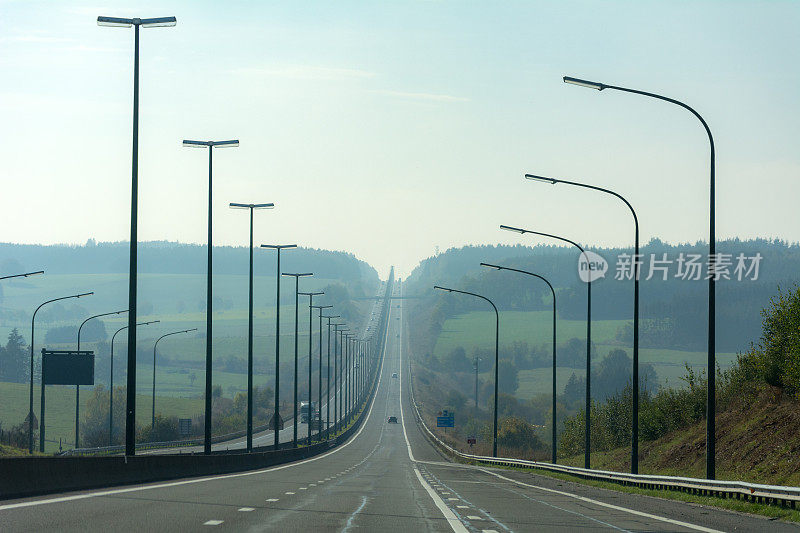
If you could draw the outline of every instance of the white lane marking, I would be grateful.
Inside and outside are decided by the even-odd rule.
[[[280,500],[277,498],[271,498],[264,500],[267,502],[276,502]]]
[[[308,485],[310,486],[308,487],[314,487],[317,485],[313,483],[312,483]]]
[[[248,507],[243,507],[238,509],[238,512],[250,512],[255,510],[254,508]]]
[[[482,533],[499,533],[495,530],[491,529],[492,530],[486,529],[488,530],[482,530]]]
[[[625,512],[635,515],[660,521],[698,531],[702,531],[708,533],[721,533],[720,531],[702,526],[647,513],[611,504],[563,491],[538,486],[522,482],[485,469],[478,469],[484,472],[504,480],[520,485],[551,493],[567,496],[574,499],[611,509]]]
[[[288,491],[284,493],[287,495],[293,495],[296,493],[294,492]]]
[[[449,501],[459,501],[459,498],[451,497],[446,499]]]
[[[455,507],[462,509],[467,509],[470,507],[467,505],[458,505]]]
[[[428,484],[423,478],[417,468],[415,466],[414,471],[420,483],[432,499],[443,515],[447,522],[455,533],[466,533],[468,531],[464,525],[453,512]]]
[[[473,515],[469,515],[465,517],[469,520],[482,520],[482,518],[478,516]]]
[[[7,510],[93,498],[161,488],[167,488],[198,483],[264,474],[317,461],[340,451],[347,447],[359,437],[371,418],[376,396],[373,396],[366,418],[356,434],[341,446],[323,454],[293,463],[259,470],[192,479],[179,481],[137,486],[127,488],[107,490],[69,496],[65,496],[10,504],[0,505],[0,511]],[[385,358],[384,354],[379,372],[376,390],[380,387],[383,373],[382,371]],[[385,348],[389,329],[387,325],[384,343]]]
[[[225,521],[221,520],[209,520],[203,523],[205,524],[202,525],[211,526],[216,526],[221,524]]]

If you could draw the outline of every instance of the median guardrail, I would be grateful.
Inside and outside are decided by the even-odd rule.
[[[740,481],[710,480],[697,478],[670,476],[622,473],[610,471],[588,469],[550,463],[510,458],[497,458],[464,453],[445,443],[429,429],[417,405],[413,392],[413,378],[409,386],[415,418],[431,442],[446,454],[465,462],[495,466],[544,470],[563,473],[590,480],[603,481],[653,490],[669,490],[714,497],[742,500],[757,503],[786,506],[795,509],[800,499],[800,487],[782,486],[759,484]]]

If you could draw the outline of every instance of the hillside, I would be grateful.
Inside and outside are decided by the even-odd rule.
[[[784,394],[777,387],[765,387],[757,397],[739,401],[717,414],[717,478],[728,480],[741,480],[758,483],[800,486],[800,463],[796,460],[800,452],[800,403]],[[700,477],[705,477],[705,419],[652,441],[641,441],[640,446],[640,473]],[[622,447],[609,451],[592,453],[592,468],[624,472],[630,470],[630,447]],[[583,454],[561,459],[561,463],[583,467]]]

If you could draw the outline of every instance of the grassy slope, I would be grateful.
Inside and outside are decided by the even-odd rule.
[[[447,320],[437,340],[433,355],[441,358],[458,346],[464,347],[469,355],[473,348],[494,349],[494,317],[492,312],[471,312]],[[507,311],[500,314],[500,346],[509,345],[516,341],[528,343],[530,347],[545,345],[550,349],[552,337],[552,313],[544,311],[530,312]],[[662,384],[681,386],[680,378],[685,374],[684,362],[697,369],[705,369],[706,353],[656,348],[640,348],[640,360],[642,364],[649,363],[653,365]],[[601,359],[612,349],[623,349],[631,356],[631,346],[618,344],[615,339],[617,329],[627,321],[621,320],[600,320],[592,322],[592,338]],[[524,370],[519,373],[520,386],[516,393],[517,397],[526,399],[541,393],[550,393],[551,368]],[[559,344],[574,338],[585,339],[586,323],[581,320],[567,320],[559,318],[557,324],[557,339]],[[573,372],[580,377],[585,374],[585,370],[559,367],[557,379],[560,392]],[[735,354],[719,353],[717,357],[718,364],[724,371],[735,361]]]
[[[761,392],[757,398],[742,399],[734,406],[717,414],[717,477],[721,479],[796,486],[800,485],[800,441],[796,438],[800,431],[800,406],[797,401],[780,396],[776,389],[769,389]],[[654,441],[640,443],[640,472],[648,474],[679,475],[698,477],[705,477],[705,420]],[[592,468],[620,471],[629,471],[629,448],[625,447],[607,452],[593,452]],[[583,466],[583,455],[562,459],[563,464]]]

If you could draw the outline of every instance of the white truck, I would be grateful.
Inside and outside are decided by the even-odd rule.
[[[300,409],[300,413],[301,423],[308,423],[310,419],[316,418],[316,410],[314,402],[301,402]]]

